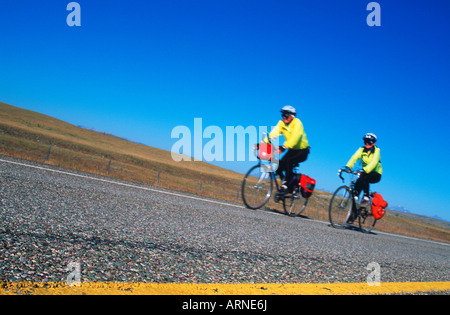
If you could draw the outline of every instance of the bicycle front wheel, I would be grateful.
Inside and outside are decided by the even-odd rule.
[[[257,166],[252,167],[245,176],[242,185],[242,198],[244,203],[248,208],[253,209],[258,209],[264,206],[269,200],[271,196],[273,189],[273,180],[271,172],[267,172],[259,165],[255,165]]]
[[[342,186],[337,189],[332,198],[330,203],[329,212],[329,218],[331,225],[335,228],[344,228],[351,214],[353,205],[352,195],[349,186]]]
[[[287,196],[283,199],[283,207],[285,214],[289,215],[290,216],[299,216],[305,209],[307,205],[308,201],[308,199],[302,197],[300,192]]]

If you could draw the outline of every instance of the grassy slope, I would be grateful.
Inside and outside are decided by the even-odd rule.
[[[244,175],[202,162],[174,162],[170,152],[135,143],[110,135],[78,127],[45,115],[11,106],[0,102],[0,154],[7,155],[99,174],[105,175],[109,160],[111,160],[110,176],[155,185],[160,171],[160,186],[235,201],[242,179]],[[395,212],[389,212],[387,216],[376,225],[378,229],[415,236],[450,242],[450,227],[448,223],[428,218]],[[327,209],[329,204],[330,194],[317,191],[310,200],[304,215],[328,219]],[[274,204],[272,200],[268,205],[274,209],[279,209],[279,205]],[[49,147],[52,147],[49,160],[45,161]],[[202,192],[198,192],[202,181]]]
[[[2,129],[3,136],[8,135],[34,142],[45,146],[52,145],[83,153],[97,155],[107,159],[118,158],[123,160],[126,155],[130,161],[139,160],[144,163],[149,161],[183,169],[199,172],[203,172],[214,175],[224,175],[224,169],[202,162],[188,162],[178,163],[172,160],[170,152],[135,143],[110,135],[78,127],[45,115],[11,106],[0,102],[0,125]],[[234,178],[241,175],[230,171],[226,171],[226,176]]]
[[[110,176],[151,184],[156,182],[158,172],[161,172],[160,179],[161,184],[168,187],[198,192],[201,180],[206,185],[211,185],[219,181],[224,182],[229,186],[231,182],[237,183],[242,179],[242,175],[204,162],[174,162],[170,152],[135,143],[110,135],[78,127],[45,115],[0,103],[0,153],[8,155],[37,161],[44,162],[50,145],[52,147],[50,157],[46,163],[105,175],[109,160],[111,160]],[[236,197],[237,187],[232,194]]]

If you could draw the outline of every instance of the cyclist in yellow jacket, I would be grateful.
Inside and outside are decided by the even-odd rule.
[[[310,148],[302,122],[296,117],[296,109],[289,105],[283,107],[281,111],[282,115],[282,118],[274,128],[269,135],[270,140],[276,138],[283,134],[285,141],[282,146],[278,147],[279,153],[282,153],[286,150],[288,150],[281,160],[280,160],[278,168],[276,172],[281,178],[281,187],[282,191],[286,191],[289,183],[293,176],[293,169],[298,163],[305,162],[310,152]]]
[[[367,203],[369,200],[369,184],[378,183],[381,179],[382,173],[382,169],[380,153],[380,149],[375,145],[377,138],[375,134],[371,133],[367,133],[363,138],[364,146],[359,148],[351,158],[348,162],[345,167],[347,169],[351,169],[359,159],[362,161],[363,168],[360,172],[360,176],[355,185],[355,195],[359,196],[361,190],[364,191],[363,203]]]

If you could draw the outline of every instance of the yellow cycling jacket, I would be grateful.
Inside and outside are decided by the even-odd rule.
[[[363,169],[366,173],[370,173],[374,171],[382,175],[382,166],[381,164],[380,149],[374,145],[373,149],[373,153],[371,150],[365,150],[365,147],[360,147],[351,158],[346,165],[348,167],[351,169],[360,158],[362,161]]]
[[[273,139],[283,134],[285,141],[284,146],[288,149],[292,149],[296,150],[305,149],[309,147],[308,141],[304,129],[302,122],[298,118],[294,118],[287,126],[281,119],[278,123],[274,128],[269,135],[269,138]]]

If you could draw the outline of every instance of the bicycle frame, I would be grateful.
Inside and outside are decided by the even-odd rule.
[[[349,187],[350,191],[350,196],[353,201],[352,204],[352,212],[353,212],[358,215],[359,215],[359,208],[356,204],[355,199],[355,183],[359,178],[361,173],[352,171],[351,170],[345,171],[341,169],[338,174],[341,179],[343,182],[345,181],[343,177],[342,176],[342,172],[346,172],[347,173],[352,174],[352,178],[350,183],[348,187]]]
[[[276,182],[275,183],[278,190],[278,184],[275,180],[276,178],[274,173],[276,172],[272,171],[269,171],[271,172],[265,172],[261,173],[261,176],[258,181],[255,185],[256,187],[259,184],[263,183],[264,181],[268,179],[268,176],[271,176],[272,180]],[[264,169],[264,165],[262,165],[261,163],[257,165],[260,167],[263,167]]]
[[[350,170],[349,171],[339,170],[339,172],[338,174],[341,180],[344,182],[345,180],[342,176],[342,172],[345,172],[353,175],[352,178],[351,183],[350,181],[349,187],[351,191],[352,197],[353,198],[355,197],[354,192],[354,188],[355,182],[359,179],[360,175],[360,173],[358,172],[354,172]]]

